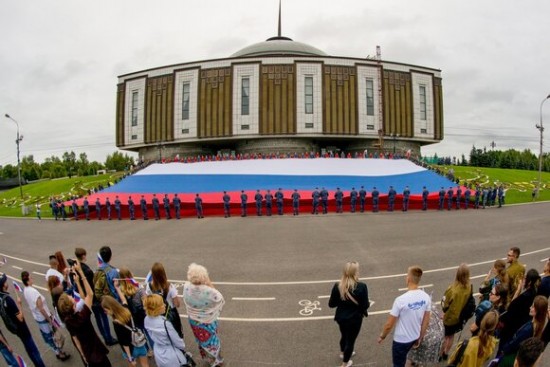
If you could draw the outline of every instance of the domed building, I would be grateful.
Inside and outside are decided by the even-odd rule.
[[[419,155],[421,146],[440,142],[443,138],[443,111],[441,71],[433,68],[381,60],[379,49],[375,58],[357,58],[333,56],[308,44],[295,41],[281,35],[280,18],[278,36],[247,46],[226,58],[184,63],[139,71],[119,76],[117,88],[116,145],[121,149],[138,152],[143,160],[221,153],[292,153],[332,151],[357,152],[411,152]]]

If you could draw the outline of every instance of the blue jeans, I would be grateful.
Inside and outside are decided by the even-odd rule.
[[[44,332],[41,327],[39,327],[43,339],[50,348],[54,351],[56,355],[60,353],[61,351],[60,349],[56,347],[53,337],[53,331],[50,326],[49,328],[49,332]],[[37,323],[41,326],[45,325],[49,326],[49,322],[46,320],[42,321],[37,321]]]
[[[393,367],[404,367],[406,363],[407,355],[410,350],[416,341],[414,341],[407,343],[400,343],[393,340],[392,349],[392,355]]]
[[[38,349],[33,339],[31,334],[29,332],[28,336],[19,336],[20,339],[24,345],[26,351],[29,357],[35,366],[36,367],[45,367],[45,365],[42,359]]]
[[[6,361],[6,362],[9,367],[19,367],[19,365],[13,354],[11,353],[3,343],[0,343],[0,352]]]

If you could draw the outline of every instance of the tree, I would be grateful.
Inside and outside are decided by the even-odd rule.
[[[1,177],[6,179],[19,177],[18,176],[18,174],[17,167],[10,164],[4,166],[1,173]]]
[[[33,155],[29,155],[23,157],[21,161],[21,166],[22,176],[25,180],[32,181],[41,178],[42,172],[39,164],[34,161]]]
[[[127,169],[134,164],[133,157],[128,156],[127,154],[123,154],[120,152],[115,152],[111,155],[108,155],[105,162],[105,167],[109,170],[122,171]]]

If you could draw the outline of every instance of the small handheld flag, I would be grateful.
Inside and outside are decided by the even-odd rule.
[[[146,284],[147,283],[150,283],[152,279],[152,273],[150,270],[145,279]]]
[[[104,264],[104,262],[100,254],[98,252],[97,254],[98,266],[103,266]]]
[[[16,291],[20,293],[23,293],[23,290],[22,289],[16,281],[11,282],[13,283],[13,286]]]
[[[73,291],[73,298],[75,301],[77,303],[81,301],[81,297],[79,293],[75,291],[74,293]]]
[[[27,367],[27,366],[23,359],[20,355],[17,355],[16,358],[17,362],[19,366],[20,367]]]
[[[131,279],[127,279],[131,284],[138,288],[139,288],[139,283],[133,278],[129,278]]]

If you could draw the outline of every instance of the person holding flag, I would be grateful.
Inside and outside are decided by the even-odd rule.
[[[57,328],[54,322],[54,318],[48,307],[44,296],[39,293],[37,289],[33,287],[33,279],[27,270],[21,273],[21,279],[25,287],[23,291],[14,280],[13,285],[17,292],[23,293],[23,294],[30,309],[33,317],[38,324],[42,336],[47,345],[53,350],[59,360],[64,361],[70,358],[70,355],[57,346],[54,340],[54,334]]]
[[[39,351],[33,339],[29,329],[25,321],[23,313],[21,309],[22,302],[20,297],[16,293],[16,300],[15,302],[8,292],[7,275],[3,273],[0,279],[0,307],[3,320],[6,326],[6,328],[20,339],[29,357],[35,366],[36,367],[45,367]]]

